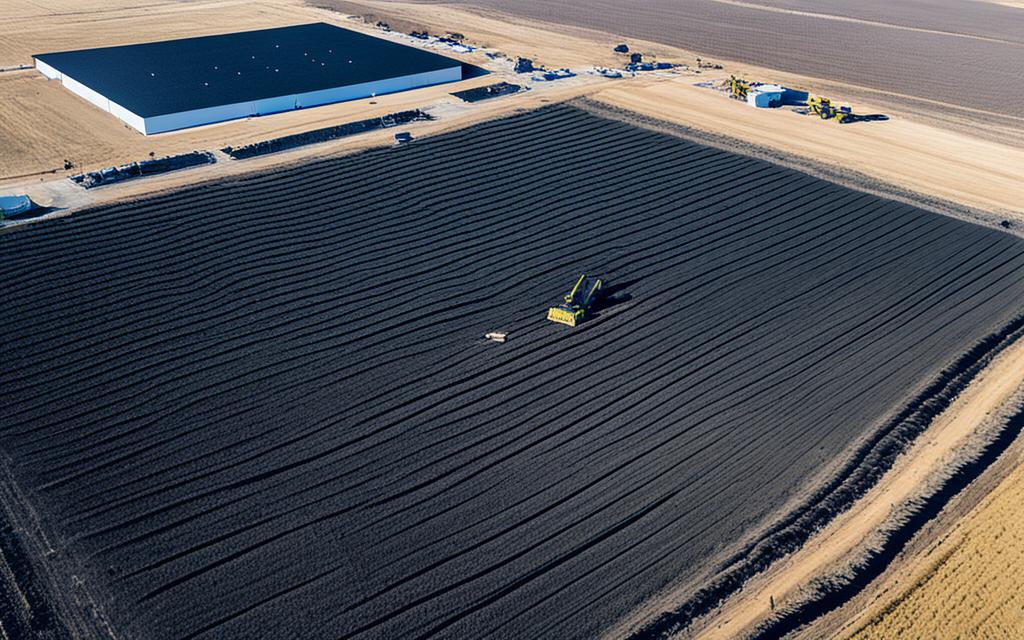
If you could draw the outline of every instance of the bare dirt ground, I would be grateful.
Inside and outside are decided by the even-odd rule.
[[[616,81],[583,77],[514,97],[468,107],[449,95],[449,85],[359,101],[145,137],[30,70],[0,74],[0,86],[18,108],[0,112],[0,142],[16,152],[0,154],[0,184],[7,190],[25,190],[41,200],[74,209],[160,189],[325,154],[346,153],[389,141],[389,134],[361,136],[237,166],[230,163],[87,194],[69,192],[59,168],[66,157],[77,165],[73,172],[124,163],[146,157],[246,143],[410,108],[435,109],[441,120],[416,128],[422,135],[457,128],[514,111],[586,95],[611,104],[800,157],[806,165],[828,167],[833,175],[863,175],[924,196],[918,200],[939,199],[990,212],[990,219],[1024,219],[1020,205],[1024,195],[1024,126],[1019,131],[1000,125],[982,126],[951,115],[944,120],[922,117],[919,109],[900,110],[900,103],[864,89],[723,61],[726,69],[697,75],[653,75]],[[324,20],[352,28],[373,29],[348,14],[389,20],[398,29],[425,28],[434,33],[458,30],[471,42],[512,56],[524,55],[550,67],[620,66],[623,60],[610,52],[618,36],[451,6],[360,0],[315,0],[338,11],[310,6],[297,0],[222,0],[205,2],[158,2],[144,6],[84,4],[68,14],[69,4],[27,3],[4,6],[18,27],[16,36],[0,44],[0,62],[30,64],[32,52]],[[838,90],[837,98],[864,90],[880,101],[857,103],[860,112],[880,111],[894,116],[887,122],[840,126],[811,120],[785,111],[761,112],[727,100],[713,91],[692,86],[697,81],[724,77],[733,71],[815,90]],[[656,43],[630,40],[634,48],[679,62],[693,62],[694,53]],[[462,82],[462,86],[475,86],[508,78],[507,63],[496,64],[477,52],[465,60],[488,67],[495,74]]]
[[[747,584],[744,590],[692,629],[692,637],[711,639],[742,637],[774,612],[803,597],[808,584],[859,554],[863,544],[914,496],[928,478],[948,465],[981,424],[1019,398],[1024,360],[1024,342],[1018,341],[996,359],[929,428],[927,432],[901,458],[895,467],[866,495],[796,552]],[[1009,497],[1019,493],[1024,482],[1018,479],[992,496],[980,515],[975,515],[963,525],[972,546],[965,548],[954,541],[936,552],[942,561],[931,570],[940,579],[903,606],[908,607],[882,619],[890,632],[904,626],[915,616],[910,607],[939,602],[942,597],[966,584],[977,585],[960,604],[961,612],[967,612],[974,604],[970,597],[980,598],[993,586],[985,586],[983,579],[1004,572],[1005,562],[1020,561],[1023,546],[1014,544],[1014,535],[1004,533],[1012,520],[1000,519],[1012,515]],[[985,610],[997,616],[991,623],[1002,624],[1006,617],[1014,615],[1011,603],[1003,598],[989,602]],[[997,540],[1004,535],[1002,542],[979,557],[969,557],[989,541]],[[975,624],[981,619],[975,615],[956,618],[966,625]],[[915,632],[914,637],[939,637],[926,633],[920,635]],[[867,637],[894,637],[882,634]]]

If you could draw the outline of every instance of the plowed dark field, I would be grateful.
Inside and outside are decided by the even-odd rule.
[[[782,0],[735,1],[731,0],[650,0],[640,3],[625,3],[614,0],[523,0],[513,3],[502,0],[461,0],[465,4],[507,12],[555,23],[584,27],[669,44],[712,56],[820,78],[845,82],[902,96],[910,96],[1008,117],[1006,123],[1019,128],[1024,111],[1024,83],[1020,82],[1020,69],[1024,67],[1024,10],[986,2],[951,0]],[[335,0],[315,0],[318,5],[330,6]]]
[[[109,207],[0,235],[3,329],[0,335],[0,436],[5,460],[61,553],[122,638],[246,638],[595,637],[667,585],[693,577],[792,498],[976,342],[1012,319],[1024,298],[1024,244],[1014,237],[840,187],[778,166],[701,146],[569,107],[553,107],[430,139]],[[545,312],[583,270],[607,276],[613,297],[595,318],[574,330],[545,321]],[[486,342],[485,331],[509,330],[506,344]]]

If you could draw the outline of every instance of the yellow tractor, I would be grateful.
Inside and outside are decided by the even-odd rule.
[[[810,95],[807,100],[807,106],[810,113],[818,115],[822,120],[835,120],[841,124],[852,122],[855,117],[850,107],[846,106],[834,106],[828,98],[818,96]]]
[[[728,87],[729,93],[729,97],[742,101],[746,101],[750,87],[749,83],[744,79],[738,78],[733,74],[730,78]]]
[[[574,327],[585,319],[601,295],[603,283],[600,278],[588,278],[584,273],[579,278],[570,292],[564,296],[564,300],[562,304],[549,308],[547,319]]]

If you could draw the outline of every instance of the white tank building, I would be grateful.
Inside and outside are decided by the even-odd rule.
[[[775,108],[783,105],[783,97],[786,91],[786,88],[776,84],[752,84],[747,94],[747,102],[752,106],[759,108]]]
[[[751,82],[746,95],[746,103],[757,108],[776,108],[786,105],[803,105],[808,97],[808,93],[804,91],[793,89],[776,84]]]

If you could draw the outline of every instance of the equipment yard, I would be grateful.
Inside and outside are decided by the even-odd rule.
[[[852,85],[905,100],[916,109],[935,104],[983,119],[992,118],[1019,129],[1024,118],[1024,90],[1018,70],[1024,67],[1024,11],[990,2],[944,0],[896,5],[881,1],[807,0],[649,0],[639,6],[608,0],[526,0],[509,4],[506,0],[456,0],[456,4],[506,12],[525,17],[663,43],[711,56]],[[323,5],[339,0],[316,0]]]
[[[635,7],[599,1],[181,0],[8,0],[0,9],[6,36],[0,40],[0,308],[0,638],[62,640],[333,638],[889,639],[963,637],[1014,638],[1024,631],[1019,513],[1024,403],[1024,10],[1007,2],[655,0]]]

